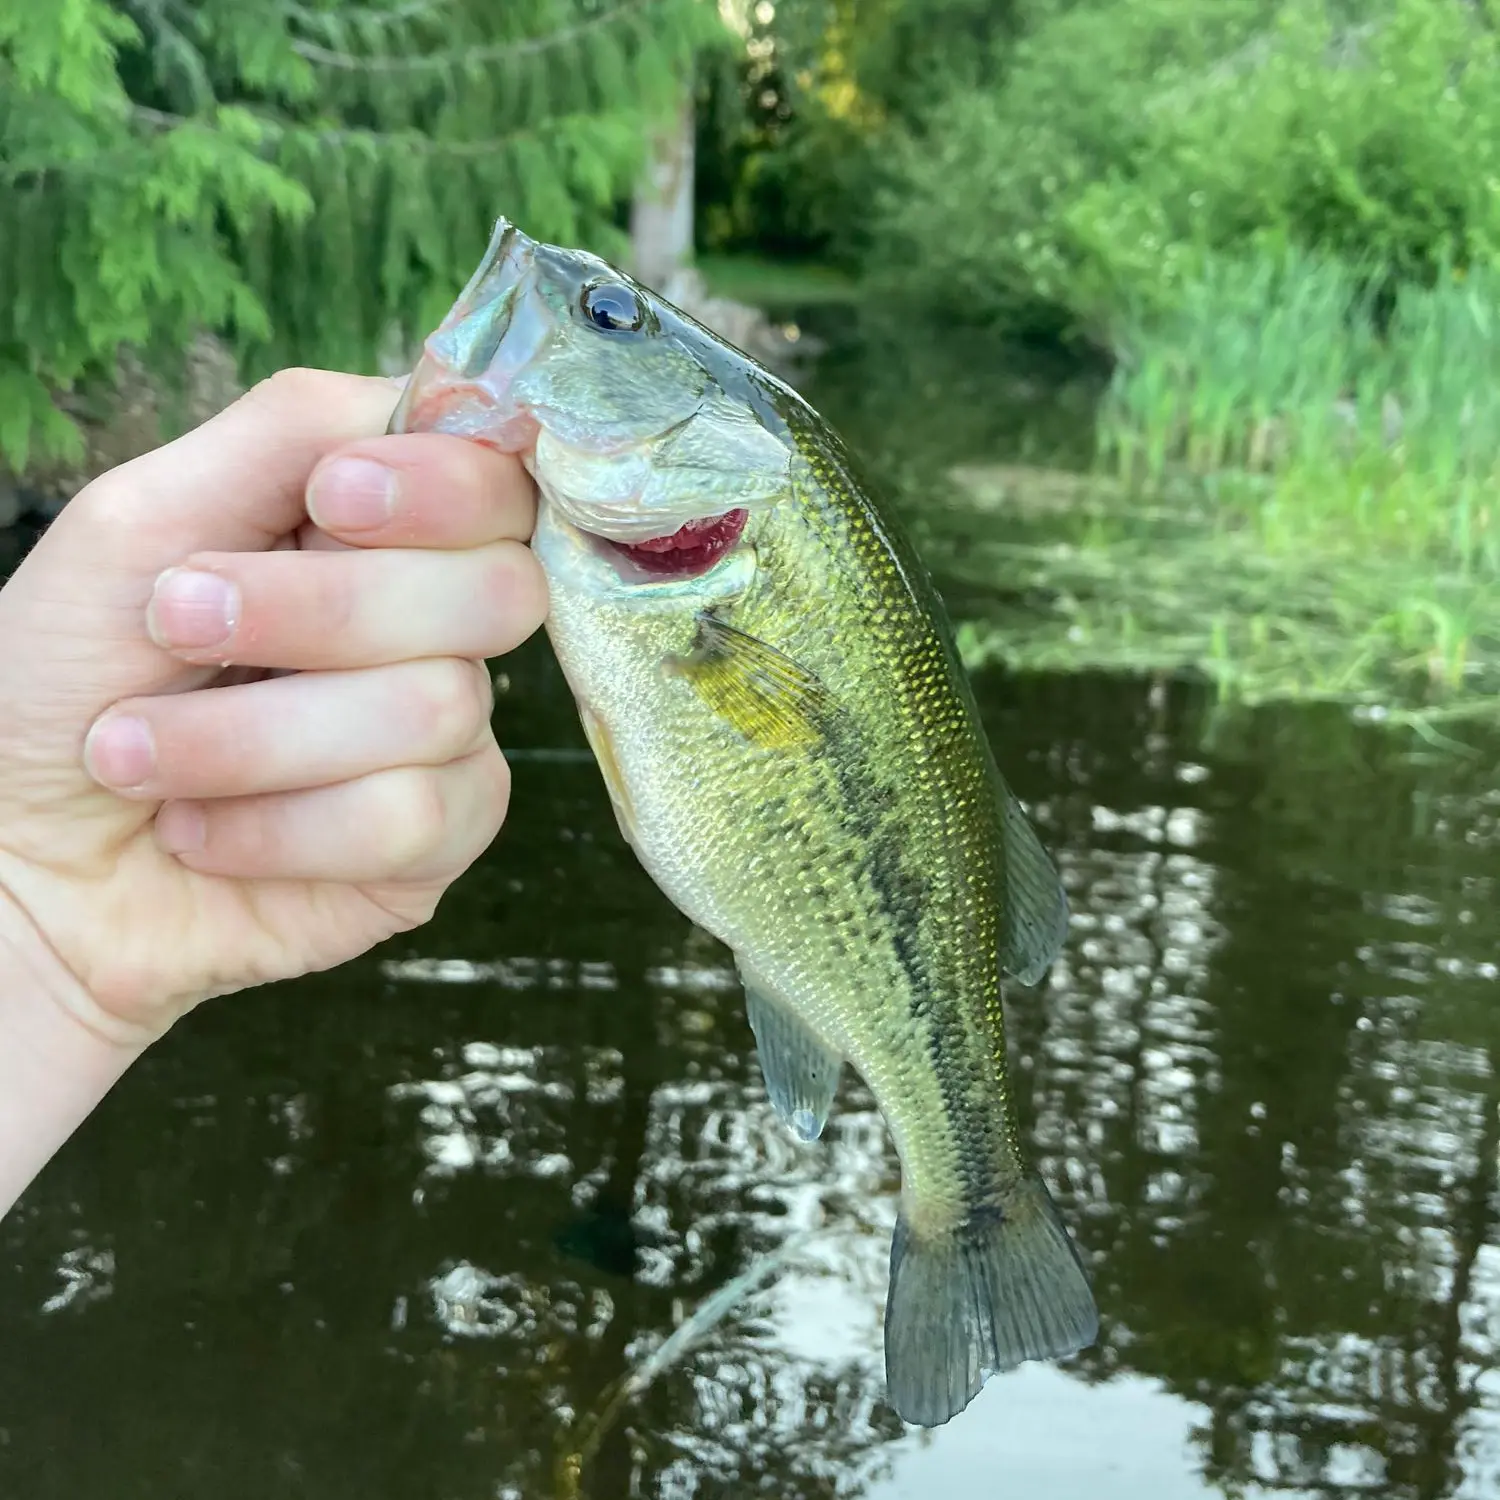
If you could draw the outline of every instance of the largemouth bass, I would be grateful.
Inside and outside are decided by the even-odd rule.
[[[671,902],[734,952],[770,1100],[803,1141],[821,1134],[846,1061],[866,1080],[892,1133],[903,1171],[885,1317],[887,1396],[902,1419],[932,1427],[962,1411],[992,1372],[1077,1351],[1097,1337],[1097,1311],[1084,1268],[1045,1184],[1025,1159],[1006,1073],[1001,975],[1035,984],[1056,956],[1067,926],[1067,904],[1057,873],[997,768],[938,596],[901,527],[872,493],[840,439],[797,394],[748,357],[598,257],[532,241],[501,219],[482,263],[424,349],[391,428],[454,432],[522,455],[542,495],[533,545],[551,588],[547,632],[575,698],[624,838]]]

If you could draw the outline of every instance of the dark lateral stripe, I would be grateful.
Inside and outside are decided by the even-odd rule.
[[[930,1060],[938,1086],[965,1203],[976,1207],[992,1202],[1006,1144],[1005,1100],[997,1095],[992,1109],[975,1116],[973,1085],[989,1081],[989,1059],[975,1060],[971,1020],[962,1013],[963,995],[934,993],[931,969],[922,952],[922,920],[940,896],[939,881],[915,863],[922,857],[898,819],[890,817],[902,789],[876,780],[872,765],[848,724],[829,732],[827,750],[846,824],[867,851],[864,871],[907,984],[910,1014],[928,1027]],[[925,574],[899,529],[893,537],[875,505],[853,490],[850,456],[835,436],[794,409],[781,411],[826,503],[818,522],[828,530],[827,543],[834,552],[856,546],[882,599],[898,615],[921,613],[921,600],[892,596],[873,570],[875,552],[894,566],[895,594],[920,585]],[[916,655],[931,653],[938,680],[948,677],[940,641],[909,639],[905,653],[899,640],[886,637],[874,642],[885,670],[896,683],[910,682]],[[998,984],[998,925],[992,939],[997,946],[989,982]],[[856,545],[855,522],[865,534]]]
[[[935,880],[919,868],[900,824],[889,816],[899,794],[896,787],[874,780],[869,763],[845,726],[829,738],[829,762],[835,774],[844,822],[867,851],[864,870],[907,985],[909,1013],[928,1030],[930,1063],[937,1082],[965,1203],[977,1205],[993,1200],[1001,1145],[989,1114],[974,1118],[972,1060],[965,1055],[970,1044],[961,1016],[955,1014],[958,996],[947,996],[940,1005],[921,943],[922,918],[938,896]]]

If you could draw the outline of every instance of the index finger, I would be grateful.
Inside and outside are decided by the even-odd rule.
[[[28,649],[0,667],[0,701],[26,702],[45,692],[67,699],[70,713],[80,692],[92,714],[116,697],[176,690],[198,680],[145,634],[144,617],[157,576],[197,551],[260,552],[296,531],[305,518],[305,487],[320,459],[338,448],[383,433],[400,397],[399,381],[294,368],[274,375],[189,433],[95,478],[68,504],[5,585],[0,610]],[[88,672],[81,674],[81,643],[88,643]]]
[[[436,433],[407,433],[373,437],[347,444],[318,462],[307,488],[307,514],[323,534],[351,546],[466,550],[504,540],[529,541],[535,521],[534,484],[516,455],[501,453],[468,438]]]

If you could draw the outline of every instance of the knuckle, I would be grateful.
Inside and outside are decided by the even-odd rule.
[[[454,879],[489,847],[503,826],[508,809],[510,793],[510,769],[497,745],[492,743],[445,771],[453,800],[465,809],[459,834],[446,848],[445,866],[440,873],[446,879]]]
[[[492,709],[492,683],[482,664],[459,658],[440,658],[423,663],[414,685],[415,711],[420,717],[423,736],[446,760],[470,747],[488,725]]]
[[[475,735],[480,735],[488,730],[494,711],[495,688],[494,681],[486,661],[466,659],[463,664],[469,678],[469,687],[475,712]]]
[[[530,636],[543,624],[549,611],[549,592],[545,573],[531,549],[522,542],[502,542],[496,546],[491,575],[486,581],[486,596],[499,602],[504,637],[509,648]]]
[[[496,830],[502,824],[508,812],[512,780],[510,767],[497,744],[492,753],[485,756],[484,764],[487,775],[486,785],[493,824]]]
[[[447,803],[437,772],[404,769],[387,774],[384,787],[385,801],[381,842],[393,866],[399,870],[424,866],[438,854],[446,842],[448,815]]]
[[[98,476],[82,487],[68,504],[69,519],[86,527],[93,536],[107,539],[114,536],[137,537],[152,521],[151,507],[143,503],[138,461],[121,465]]]
[[[131,486],[121,478],[126,465],[122,465],[94,477],[78,491],[71,502],[75,512],[80,508],[88,508],[102,518],[118,511],[125,499],[131,492]]]
[[[275,411],[304,412],[329,399],[331,384],[338,378],[330,372],[308,367],[293,366],[278,370],[258,381],[241,398],[241,402]]]

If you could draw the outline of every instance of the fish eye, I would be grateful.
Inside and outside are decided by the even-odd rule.
[[[583,291],[580,305],[585,315],[596,328],[607,332],[640,330],[645,318],[645,310],[636,294],[628,286],[615,282],[589,284]]]

